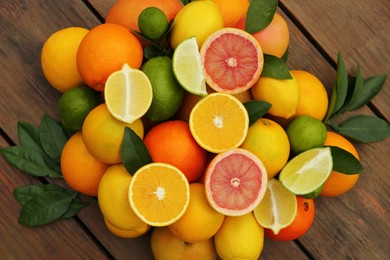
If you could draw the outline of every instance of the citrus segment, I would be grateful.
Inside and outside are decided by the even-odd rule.
[[[190,197],[189,184],[184,174],[177,168],[171,165],[163,163],[151,163],[140,168],[134,175],[130,183],[129,192],[129,198],[130,204],[135,213],[146,223],[152,226],[166,226],[175,222],[184,214],[188,206]]]
[[[233,28],[223,28],[210,35],[203,44],[200,53],[206,81],[209,86],[216,91],[236,94],[245,91],[254,85],[259,78],[263,68],[263,53],[260,45],[254,37],[248,33],[242,30]]]
[[[296,195],[284,188],[278,180],[273,178],[274,179],[269,180],[267,185],[267,189],[263,198],[258,206],[254,209],[254,213],[255,217],[259,224],[265,228],[272,229],[275,234],[278,234],[281,229],[286,227],[292,223],[297,213],[297,202]]]
[[[191,37],[181,42],[175,50],[173,56],[173,70],[177,80],[184,89],[193,94],[203,96],[207,95],[205,79],[203,74],[198,46],[196,41],[196,37]]]
[[[243,149],[232,149],[226,152],[218,154],[210,163],[205,174],[205,187],[208,200],[212,207],[219,212],[225,215],[234,216],[240,216],[250,212],[257,206],[263,197],[266,190],[267,182],[267,174],[262,162],[253,154]]]
[[[108,109],[113,116],[117,119],[127,123],[131,123],[140,118],[147,112],[152,102],[153,95],[151,83],[145,73],[140,70],[130,68],[128,64],[124,64],[121,70],[115,72],[110,75],[107,80],[104,91],[106,104]]]
[[[333,163],[331,152],[329,147],[322,148],[314,148],[301,153],[290,160],[282,170],[279,176],[279,179],[283,186],[295,194],[300,195],[304,195],[313,192],[323,184],[327,179],[332,171]]]
[[[190,123],[190,130],[196,141],[200,146],[209,151],[215,153],[223,152],[232,148],[236,148],[241,145],[245,138],[249,127],[249,119],[248,114],[243,104],[238,99],[231,95],[222,93],[213,93],[200,100],[194,107],[191,112],[189,121]]]

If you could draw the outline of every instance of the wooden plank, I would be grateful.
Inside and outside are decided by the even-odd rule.
[[[75,259],[106,259],[107,255],[98,247],[88,234],[84,232],[80,225],[74,219],[68,220],[60,221],[37,228],[31,228],[23,226],[18,223],[18,218],[21,208],[21,206],[13,196],[13,190],[17,187],[38,183],[36,179],[24,174],[8,165],[2,157],[0,157],[0,207],[2,210],[0,221],[0,258],[5,259],[65,259],[71,257]],[[0,147],[5,147],[9,145],[0,136]]]
[[[350,1],[344,0],[340,1],[336,0],[324,1],[319,0],[307,1],[293,1],[281,0],[280,3],[285,6],[288,10],[295,18],[334,61],[337,61],[337,54],[339,50],[344,57],[349,72],[355,74],[357,64],[360,64],[365,77],[383,74],[390,74],[390,51],[389,47],[390,41],[390,1],[386,0],[368,1],[362,0]],[[372,102],[389,121],[390,119],[390,104],[388,101],[390,98],[390,80],[387,80],[380,94]]]

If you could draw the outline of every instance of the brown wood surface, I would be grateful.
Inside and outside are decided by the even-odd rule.
[[[1,67],[0,86],[0,126],[6,138],[17,144],[16,121],[25,121],[37,125],[44,112],[58,119],[57,106],[60,94],[47,83],[40,68],[40,50],[45,40],[54,32],[65,27],[76,26],[91,28],[99,23],[99,19],[105,16],[115,0],[90,0],[87,5],[82,1],[11,0],[0,2],[0,63]],[[390,139],[382,142],[369,145],[357,144],[364,170],[356,187],[347,194],[337,198],[320,198],[316,200],[316,217],[313,226],[306,235],[297,242],[279,242],[266,240],[261,259],[303,259],[307,258],[324,259],[386,259],[390,257],[388,242],[390,238],[389,209],[389,177]],[[335,81],[335,69],[324,56],[324,52],[334,61],[340,49],[350,71],[354,71],[356,64],[361,64],[365,77],[390,72],[389,52],[389,2],[385,0],[371,2],[362,0],[350,1],[316,1],[281,1],[282,9],[287,11],[287,16],[282,10],[278,10],[289,23],[291,35],[290,52],[288,64],[290,68],[307,70],[318,76],[329,90]],[[36,258],[84,258],[152,259],[149,242],[150,234],[136,239],[120,239],[111,234],[104,225],[99,208],[95,205],[82,210],[74,219],[60,221],[40,228],[26,228],[17,223],[20,206],[12,195],[12,190],[19,186],[39,182],[39,180],[25,175],[9,166],[1,157],[0,162],[0,181],[1,207],[4,211],[0,218],[0,258],[13,259]],[[389,80],[372,104],[389,120]],[[367,106],[358,113],[373,114]],[[10,144],[0,138],[1,148]],[[97,18],[91,8],[97,10]]]

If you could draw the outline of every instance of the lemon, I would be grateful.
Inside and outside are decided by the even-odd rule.
[[[167,30],[168,28],[168,21],[167,17],[164,12],[160,9],[156,7],[148,7],[143,10],[140,14],[138,18],[138,26],[142,34],[148,38],[152,40],[156,40],[161,38]]]
[[[255,217],[259,224],[265,228],[271,229],[275,234],[278,234],[280,230],[286,227],[292,223],[297,213],[297,202],[296,195],[284,188],[278,180],[273,178],[269,181],[267,185],[267,189],[264,197],[256,209],[255,207],[254,213]]]
[[[203,73],[200,55],[197,43],[195,37],[190,37],[179,44],[175,50],[173,56],[173,70],[177,80],[184,89],[191,93],[195,95],[203,96],[207,95],[206,85],[205,78]]]
[[[290,160],[282,170],[279,176],[279,180],[286,189],[297,195],[304,195],[312,193],[321,187],[330,175],[333,166],[333,162],[330,147],[325,147],[323,148],[314,148],[301,153]]]
[[[214,237],[215,246],[219,257],[225,260],[242,259],[258,259],[263,248],[264,238],[264,230],[256,221],[253,213],[248,213],[241,216],[226,216],[222,225]]]
[[[140,118],[147,112],[152,102],[153,95],[151,82],[144,72],[140,70],[130,68],[128,64],[124,64],[121,70],[114,72],[108,78],[105,85],[104,92],[106,104],[109,111],[115,118],[126,123],[131,123]]]
[[[210,1],[195,1],[189,3],[182,8],[177,14],[175,18],[172,26],[170,42],[173,49],[175,49],[181,42],[190,37],[195,36],[197,43],[200,49],[205,39],[213,32],[224,27],[224,23],[223,18],[220,12],[218,6],[214,2]]]
[[[298,82],[295,78],[289,79],[279,79],[267,77],[260,77],[259,79],[251,89],[252,95],[255,100],[261,100],[272,104],[268,114],[270,114],[277,117],[281,117],[287,119],[295,115],[300,99],[300,88]]]
[[[68,129],[76,131],[81,129],[84,121],[89,112],[98,105],[103,102],[102,101],[98,92],[87,86],[82,85],[70,89],[65,92],[61,97],[59,101],[59,112],[61,119],[62,124]]]
[[[165,56],[160,56],[149,59],[143,66],[141,70],[145,73],[151,82],[153,93],[153,97],[151,105],[145,116],[147,118],[152,121],[160,121],[167,120],[175,114],[181,105],[184,95],[184,90],[177,81],[174,74],[172,64],[172,59]]]

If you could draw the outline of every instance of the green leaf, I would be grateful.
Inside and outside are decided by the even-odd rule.
[[[65,219],[70,218],[78,214],[79,211],[83,208],[87,207],[90,204],[86,203],[82,203],[78,197],[77,197],[73,199],[68,208],[66,212],[62,215],[61,214],[61,219]]]
[[[131,128],[125,127],[124,135],[123,140],[121,146],[121,159],[125,167],[130,174],[134,174],[137,170],[143,166],[152,162],[152,159],[148,151],[148,150],[143,141]]]
[[[336,88],[335,94],[336,92],[336,98],[333,110],[333,114],[337,113],[343,106],[348,92],[348,75],[346,70],[345,63],[342,57],[341,53],[338,54],[337,73],[335,89]]]
[[[272,105],[270,103],[262,101],[256,100],[252,100],[244,103],[244,105],[248,113],[249,117],[249,125],[251,125],[255,122],[260,118],[262,117],[268,112]]]
[[[1,148],[0,153],[8,163],[20,170],[28,174],[35,176],[43,176],[54,175],[57,173],[50,169],[47,165],[42,154],[33,149],[28,147],[16,146],[10,146],[12,147]]]
[[[35,184],[31,185],[28,185],[20,187],[14,189],[13,194],[14,196],[18,201],[21,205],[25,205],[27,203],[32,199],[45,191],[45,185],[43,184]]]
[[[19,216],[18,222],[23,225],[30,227],[34,227],[50,223],[60,218],[68,209],[72,201],[77,195],[77,193],[72,194],[68,192],[64,192],[53,190],[48,190],[36,196],[26,204],[23,207]]]
[[[373,116],[365,115],[357,115],[351,117],[342,123],[340,124],[331,124],[329,125],[337,131],[337,132],[346,137],[353,140],[365,143],[375,142],[383,140],[387,138],[390,134],[390,124],[386,121],[377,117]]]
[[[366,104],[379,93],[385,82],[387,77],[386,75],[382,75],[373,77],[363,80],[361,73],[360,66],[357,72],[356,83],[354,91],[350,102],[347,107],[347,110],[352,111],[358,109],[362,107]]]
[[[19,142],[21,146],[23,146],[31,148],[36,150],[42,153],[44,153],[43,149],[41,145],[40,137],[39,133],[39,129],[31,124],[23,122],[18,122],[17,125]]]
[[[191,0],[180,0],[180,2],[184,5],[188,4],[190,1]]]
[[[271,22],[275,13],[278,4],[278,0],[252,0],[248,8],[246,16],[246,21],[245,30],[249,33],[254,33],[259,31],[267,27]]]
[[[40,138],[42,146],[47,155],[51,158],[57,162],[59,162],[61,156],[62,150],[67,140],[67,138],[64,133],[60,124],[53,119],[46,115],[42,117],[41,123],[39,129]]]
[[[279,79],[292,79],[292,77],[289,71],[289,69],[286,63],[281,59],[277,57],[272,55],[264,54],[264,64],[261,76]]]
[[[363,167],[358,159],[352,154],[345,150],[335,146],[329,146],[331,150],[333,161],[333,170],[344,174],[358,174],[362,172],[363,171]]]

